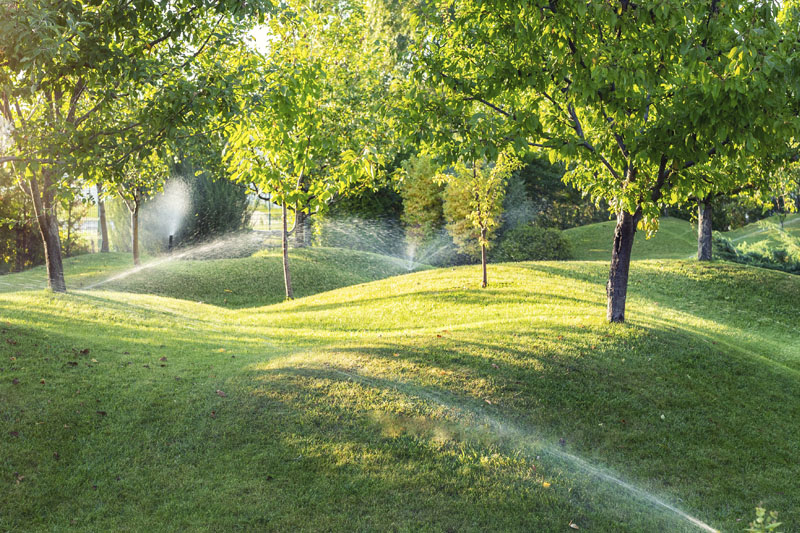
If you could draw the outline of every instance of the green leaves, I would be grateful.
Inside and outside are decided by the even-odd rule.
[[[273,18],[267,23],[271,38],[269,49],[264,55],[248,52],[245,61],[252,68],[242,73],[241,90],[237,92],[238,107],[246,112],[230,126],[225,157],[234,179],[247,183],[254,183],[280,203],[292,204],[296,210],[317,211],[338,197],[375,182],[383,159],[375,148],[379,131],[373,98],[378,79],[369,58],[358,53],[364,29],[357,18],[336,18],[336,10],[348,8],[345,3],[311,9],[298,2],[283,16]]]

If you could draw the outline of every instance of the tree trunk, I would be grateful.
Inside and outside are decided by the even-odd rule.
[[[66,231],[66,241],[64,245],[64,254],[67,258],[71,256],[72,246],[72,219],[73,201],[71,198],[67,212]]]
[[[97,190],[98,219],[98,223],[100,228],[101,240],[100,253],[109,253],[109,245],[107,221],[104,201],[101,198],[102,187],[98,185]]]
[[[712,208],[710,199],[706,198],[698,202],[698,248],[697,259],[700,261],[710,261],[712,258]]]
[[[282,247],[283,265],[285,284],[286,299],[289,300],[293,299],[293,294],[290,271],[289,266],[288,245],[287,211],[285,203],[282,207]]]
[[[26,231],[26,226],[22,223],[17,223],[15,227],[15,237],[16,235],[15,243],[16,247],[15,254],[15,262],[14,271],[20,272],[24,269],[27,250],[25,235]]]
[[[617,214],[617,224],[615,229],[610,270],[607,286],[607,319],[611,322],[624,322],[628,279],[632,248],[637,224],[641,215],[639,211],[634,215],[624,211]]]
[[[482,282],[481,287],[485,289],[488,285],[487,266],[487,262],[486,237],[486,228],[481,228],[481,251],[482,273]]]
[[[50,181],[46,174],[42,172],[43,184],[43,190],[39,190],[39,184],[34,176],[29,182],[29,191],[33,201],[34,211],[43,241],[48,277],[48,288],[55,292],[66,292],[66,288],[63,267],[58,222],[55,212],[54,195],[50,186]]]
[[[131,211],[131,223],[132,245],[132,252],[134,265],[140,265],[139,246],[139,207],[138,202],[134,202],[133,208]]]
[[[299,209],[298,208],[295,212],[296,221],[295,222],[295,247],[301,248],[306,246],[306,224],[307,214]]]

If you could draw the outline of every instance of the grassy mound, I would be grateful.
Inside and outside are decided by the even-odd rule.
[[[134,273],[129,276],[102,285],[102,289],[152,294],[196,301],[232,308],[261,306],[284,301],[285,293],[281,252],[276,250],[258,252],[251,257],[233,259],[169,261]],[[302,297],[334,289],[407,273],[410,269],[407,262],[396,258],[358,251],[332,248],[293,249],[290,253],[290,265],[295,297]]]
[[[66,282],[68,289],[81,288],[104,279],[114,274],[133,267],[131,253],[97,253],[95,254],[86,254],[64,259],[63,263]],[[0,275],[0,292],[10,292],[24,290],[36,290],[45,288],[47,284],[47,272],[45,266],[38,266],[19,273]]]
[[[780,243],[774,228],[768,225],[765,226],[763,221],[759,221],[747,225],[739,229],[723,233],[723,235],[731,240],[735,245],[744,242],[752,244],[767,240],[776,245]],[[800,239],[800,214],[787,215],[784,221],[784,230],[789,234]],[[779,225],[780,223],[778,216],[773,216],[764,220],[770,223]]]
[[[492,268],[490,289],[477,290],[478,267],[426,271],[337,290],[263,308],[256,292],[240,311],[155,295],[98,290],[59,295],[36,292],[0,293],[0,406],[0,527],[4,530],[272,530],[569,531],[571,523],[587,531],[698,531],[690,522],[610,480],[620,478],[721,529],[742,530],[759,502],[779,511],[788,531],[800,524],[800,464],[795,460],[800,428],[800,342],[797,332],[800,277],[726,264],[701,265],[691,262],[639,261],[632,266],[627,325],[606,324],[603,263],[523,263]]]
[[[651,239],[646,239],[643,232],[637,232],[632,253],[633,259],[688,259],[697,254],[697,228],[689,222],[674,218],[661,218],[659,230]],[[611,249],[616,221],[609,221],[568,229],[563,232],[573,245],[573,256],[579,260],[596,260],[609,261],[611,257]],[[779,240],[774,229],[761,222],[756,222],[735,230],[721,233],[735,244],[745,242],[750,244],[766,240],[777,245]],[[787,233],[800,238],[800,213],[786,216],[784,224]],[[765,220],[775,224],[779,223],[778,217],[774,216]]]
[[[143,260],[144,268],[134,269],[129,254],[88,254],[65,260],[65,273],[68,289],[93,288],[152,294],[196,301],[232,308],[260,306],[284,301],[284,285],[281,252],[273,249],[259,252],[250,257],[231,259],[191,259],[169,260],[169,256]],[[329,248],[294,249],[290,253],[291,271],[296,298],[406,273],[412,270],[407,262],[396,258],[358,251]],[[46,272],[42,266],[25,272],[0,277],[0,292],[45,288]],[[416,263],[413,269],[425,268]]]
[[[636,234],[632,255],[632,259],[685,259],[697,253],[697,241],[696,230],[689,222],[674,218],[665,218],[660,219],[659,231],[651,238],[647,239],[644,233],[640,231]],[[607,221],[569,229],[564,231],[565,236],[570,240],[573,246],[573,255],[576,260],[595,260],[610,261],[614,232],[616,221]]]

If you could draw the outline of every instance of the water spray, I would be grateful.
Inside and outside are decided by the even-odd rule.
[[[618,477],[607,469],[597,466],[578,456],[564,451],[532,437],[531,432],[520,426],[503,421],[487,413],[482,408],[472,408],[456,405],[456,397],[450,398],[448,393],[428,391],[410,384],[394,383],[395,388],[404,394],[418,398],[441,406],[462,421],[480,428],[488,428],[493,435],[512,439],[524,448],[534,445],[539,453],[550,456],[560,462],[569,464],[579,471],[587,475],[619,488],[638,499],[670,513],[676,518],[702,531],[709,533],[720,533],[720,531],[662,499]],[[370,377],[338,369],[327,368],[326,370],[340,375],[350,380],[374,387],[380,387],[380,383],[376,383]]]

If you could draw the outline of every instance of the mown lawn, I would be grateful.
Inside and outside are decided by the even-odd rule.
[[[489,289],[478,289],[478,267],[420,271],[268,306],[253,290],[253,301],[198,303],[197,288],[183,281],[188,296],[164,296],[98,289],[57,296],[38,291],[0,293],[0,530],[382,531],[570,531],[570,522],[584,531],[698,531],[697,526],[609,479],[611,474],[724,531],[742,530],[759,502],[778,511],[789,532],[800,525],[800,463],[795,459],[800,435],[800,310],[800,277],[721,263],[641,261],[633,264],[626,326],[605,323],[605,262],[525,263],[492,267]],[[251,281],[232,272],[229,260],[199,263],[205,274],[165,271],[163,277],[198,275],[220,294],[246,294]]]
[[[652,237],[648,239],[644,231],[637,231],[632,254],[633,259],[686,259],[697,253],[697,241],[696,228],[686,221],[674,218],[665,217],[660,220],[658,232]],[[564,231],[565,236],[572,243],[574,258],[578,260],[592,260],[609,261],[611,257],[611,251],[616,221],[607,221],[569,229]]]

